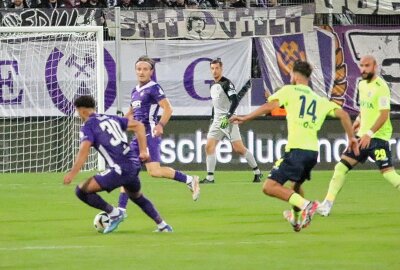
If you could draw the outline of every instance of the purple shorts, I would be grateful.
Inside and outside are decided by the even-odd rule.
[[[147,136],[146,134],[147,142],[148,152],[150,156],[150,161],[147,162],[161,162],[160,153],[160,151],[161,137],[153,137],[153,136],[148,134]],[[133,139],[131,143],[131,145],[138,157],[139,153],[139,150],[138,141],[135,139]]]
[[[122,186],[127,190],[132,192],[136,192],[140,191],[141,185],[139,177],[140,168],[134,168],[123,170],[117,170],[114,168],[107,168],[107,169],[95,175],[94,177],[97,182],[104,191],[110,192],[115,189]],[[120,171],[121,173],[117,172]]]

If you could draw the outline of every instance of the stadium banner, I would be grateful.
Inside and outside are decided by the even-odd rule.
[[[154,78],[162,86],[174,109],[174,115],[211,115],[211,99],[209,89],[212,79],[209,62],[216,57],[221,58],[224,64],[224,75],[231,80],[238,90],[251,78],[251,38],[217,41],[209,40],[200,43],[188,40],[166,41],[126,41],[121,44],[121,81],[118,101],[116,96],[116,77],[115,46],[114,42],[105,42],[104,58],[105,62],[105,108],[107,113],[115,114],[118,102],[126,113],[130,103],[130,95],[132,90],[137,84],[134,67],[136,61],[141,55],[148,54],[156,61]],[[86,90],[82,86],[93,80],[94,60],[88,58],[84,51],[78,56],[70,53],[67,47],[60,44],[48,52],[41,52],[40,57],[36,57],[35,70],[29,68],[33,63],[27,63],[25,58],[18,54],[1,54],[8,55],[9,59],[0,59],[0,117],[49,116],[57,116],[64,115],[63,104],[71,102],[76,94]],[[245,113],[250,110],[250,93],[242,99],[238,112]],[[37,96],[46,98],[39,100],[40,104],[33,104]],[[12,43],[8,51],[18,51],[11,48],[20,46]],[[54,57],[54,50],[62,57]],[[54,80],[50,83],[45,79],[50,77]],[[71,77],[75,82],[71,84]],[[53,97],[57,92],[57,98]]]
[[[378,67],[378,73],[388,84],[391,91],[391,104],[398,108],[400,105],[400,75],[399,71],[400,59],[400,55],[398,38],[400,35],[400,29],[397,27],[387,27],[355,26],[338,26],[333,29],[335,36],[339,37],[339,41],[344,52],[343,56],[347,72],[346,78],[347,84],[347,89],[355,89],[348,92],[350,98],[346,99],[346,106],[358,109],[357,100],[357,87],[359,80],[359,65],[360,57],[364,55],[372,55],[377,59]],[[335,59],[338,60],[337,54]]]
[[[311,31],[313,27],[313,21],[315,10],[315,4],[305,4],[297,6],[279,7],[264,9],[225,9],[221,10],[179,9],[133,10],[121,10],[121,36],[125,39],[171,39],[184,38],[201,40],[210,39],[226,39],[261,36],[276,36]],[[113,10],[110,10],[105,13],[106,21],[109,31],[109,36],[115,36],[115,14]]]
[[[99,26],[103,25],[102,9],[74,8],[58,8],[56,9],[0,9],[0,26],[6,27],[29,26],[75,26],[90,25],[94,26],[99,25]]]
[[[356,1],[340,0],[329,1],[325,0],[316,0],[316,13],[331,13],[329,12],[340,14],[348,13],[353,14],[371,14],[375,15],[379,14],[386,15],[400,15],[400,1],[396,0],[360,0]]]
[[[205,151],[206,137],[210,122],[207,120],[176,120],[172,119],[164,131],[165,133],[161,145],[161,163],[168,164],[177,169],[186,170],[202,170],[206,174],[206,158]],[[244,144],[254,156],[260,168],[264,172],[268,172],[276,161],[284,154],[284,149],[287,142],[287,124],[285,119],[280,120],[271,117],[267,118],[259,118],[240,126],[241,133]],[[336,164],[340,159],[341,153],[345,150],[347,142],[344,132],[339,120],[333,119],[327,119],[319,133],[320,154],[318,163],[315,169],[333,169]],[[232,153],[232,146],[228,140],[223,140],[217,145],[216,152],[217,165],[216,168],[216,176],[218,180],[218,171],[223,170],[248,170],[249,174],[248,179],[251,179],[252,173],[245,159],[239,157],[239,155]],[[400,118],[391,119],[394,130],[390,145],[392,151],[393,163],[395,167],[400,166]],[[369,160],[363,165],[357,166],[357,169],[376,169],[375,164]]]
[[[361,55],[370,54],[375,56],[380,67],[379,73],[388,83],[391,90],[393,105],[400,105],[400,78],[398,74],[398,66],[400,62],[400,55],[396,55],[398,45],[396,36],[400,35],[400,30],[388,27],[384,28],[378,28],[358,26],[340,26],[332,28],[326,27],[317,28],[312,32],[308,33],[265,38],[256,38],[256,47],[264,83],[266,88],[272,92],[283,85],[290,83],[290,71],[295,61],[299,59],[311,62],[315,66],[311,79],[311,87],[320,94],[334,100],[348,111],[356,113],[359,109],[357,102],[357,86],[360,76],[358,65]]]

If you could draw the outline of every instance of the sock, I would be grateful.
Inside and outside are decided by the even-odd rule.
[[[185,175],[187,176],[186,183],[186,184],[190,184],[192,182],[193,178],[193,177],[189,175]]]
[[[128,201],[128,195],[124,192],[120,192],[118,206],[118,208],[126,209]]]
[[[119,209],[114,207],[113,208],[111,212],[108,212],[109,215],[113,217],[116,216],[120,215],[119,214]]]
[[[75,190],[76,196],[82,201],[90,206],[106,212],[108,213],[112,212],[113,208],[113,206],[112,206],[103,200],[100,196],[95,193],[88,193],[84,192],[77,186]]]
[[[343,186],[344,184],[346,175],[349,170],[349,168],[341,162],[340,162],[335,166],[335,170],[332,178],[330,182],[327,194],[325,200],[329,201],[332,203]]]
[[[214,180],[214,173],[210,172],[209,171],[206,177],[206,179],[210,181]]]
[[[157,223],[157,227],[160,229],[165,228],[163,227],[167,226],[167,223],[166,222],[162,220],[158,225]]]
[[[155,208],[151,201],[147,199],[144,195],[142,195],[138,198],[134,199],[131,198],[132,201],[141,208],[144,213],[148,216],[155,221],[156,224],[160,224],[163,221],[158,212]]]
[[[255,168],[258,167],[254,157],[252,153],[250,151],[246,150],[246,152],[242,157],[246,159],[247,162],[251,168]]]
[[[383,173],[383,177],[392,184],[395,188],[400,190],[400,175],[396,173],[395,169],[390,171],[386,171],[388,172]]]
[[[185,174],[177,170],[176,169],[175,174],[173,179],[177,181],[185,183],[187,182],[187,177],[189,177]]]
[[[213,155],[207,155],[206,158],[206,166],[208,174],[212,173],[213,174],[215,170],[216,164],[216,158],[215,154],[211,154]],[[209,180],[211,179],[206,178]]]
[[[253,171],[254,175],[260,175],[261,173],[261,172],[258,167],[258,166],[254,168],[253,167]]]
[[[299,194],[294,192],[290,197],[288,202],[292,205],[297,207],[301,209],[301,210],[305,209],[305,207],[311,202],[305,199],[300,195]]]

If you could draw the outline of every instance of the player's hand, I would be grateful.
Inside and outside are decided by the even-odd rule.
[[[147,151],[142,151],[144,152],[140,152],[139,157],[140,161],[143,162],[149,161],[150,157]]]
[[[354,137],[349,139],[348,140],[347,152],[353,152],[357,157],[360,153],[360,149],[359,151],[360,147],[358,141],[358,139]]]
[[[245,122],[245,118],[242,116],[238,116],[234,115],[229,119],[230,123],[237,124],[241,124]]]
[[[359,144],[361,149],[365,149],[369,147],[371,141],[371,137],[366,134],[362,136],[359,142]]]
[[[225,117],[224,115],[221,119],[220,128],[223,129],[227,128],[229,124],[229,119],[227,115]]]
[[[67,185],[71,183],[74,177],[74,175],[70,172],[68,173],[64,176],[64,184]]]
[[[159,137],[163,135],[163,126],[161,124],[157,124],[154,128],[153,130],[153,134],[155,137]]]

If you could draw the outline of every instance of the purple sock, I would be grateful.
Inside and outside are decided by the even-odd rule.
[[[128,201],[128,195],[124,192],[120,192],[118,206],[120,208],[126,209]]]
[[[75,191],[76,195],[80,200],[93,207],[106,212],[109,213],[113,210],[113,206],[112,206],[103,200],[100,196],[95,193],[88,193],[84,192],[77,186]]]
[[[140,207],[144,213],[145,213],[158,224],[162,222],[162,218],[160,216],[158,212],[153,205],[150,200],[149,200],[143,195],[139,196],[141,197],[135,199],[131,199],[134,203]]]
[[[186,183],[187,177],[188,176],[180,171],[177,170],[176,169],[175,174],[173,179],[180,182]]]

